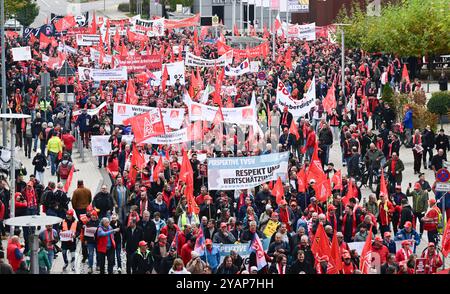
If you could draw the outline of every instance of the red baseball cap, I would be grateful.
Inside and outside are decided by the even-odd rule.
[[[160,234],[158,237],[159,241],[161,239],[167,239],[167,236],[164,234]]]
[[[327,208],[328,211],[332,210],[336,210],[336,208],[333,204],[329,204],[327,207]]]
[[[410,240],[405,240],[401,242],[401,246],[410,245]]]
[[[429,199],[428,201],[430,205],[432,205],[436,204],[436,200],[434,199]]]
[[[212,245],[212,243],[213,243],[211,239],[206,239],[205,241],[205,245]]]
[[[382,236],[376,236],[374,239],[374,241],[382,242],[384,240],[380,237]]]
[[[98,216],[98,214],[96,210],[92,210],[91,212],[91,216]]]
[[[404,227],[409,228],[413,227],[412,226],[412,223],[410,221],[406,221],[408,222],[405,222]]]
[[[421,187],[420,183],[416,182],[418,183],[415,183],[414,188],[415,189],[420,189]]]
[[[69,215],[73,216],[74,214],[74,210],[73,209],[69,209],[66,213],[68,215]]]
[[[138,245],[141,246],[147,246],[147,242],[143,240],[141,241],[140,241]]]

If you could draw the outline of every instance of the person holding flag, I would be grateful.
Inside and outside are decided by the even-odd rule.
[[[216,273],[218,266],[219,268],[220,262],[220,253],[218,248],[214,246],[211,239],[206,239],[205,242],[205,249],[203,250],[203,254],[200,255],[201,259],[206,262],[207,265],[211,268],[212,272],[212,273]]]

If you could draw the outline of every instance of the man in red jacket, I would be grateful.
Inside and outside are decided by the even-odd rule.
[[[305,147],[306,151],[306,158],[311,161],[311,157],[314,151],[314,148],[316,144],[316,134],[315,134],[313,126],[310,126],[309,129],[309,133],[308,133]]]
[[[73,145],[76,140],[74,136],[67,130],[64,130],[63,132],[62,139],[64,146],[64,150],[71,155],[72,153]]]
[[[389,252],[388,248],[384,245],[383,244],[383,240],[380,236],[376,236],[373,243],[372,244],[372,253],[378,253],[380,257],[380,264],[384,264],[386,262]]]
[[[438,232],[437,227],[439,220],[439,215],[441,214],[440,210],[436,205],[436,200],[434,199],[429,199],[428,202],[430,208],[426,213],[422,220],[424,224],[424,228],[427,232],[429,242],[437,243],[439,241],[438,236]]]
[[[384,195],[380,194],[379,212],[379,216],[380,230],[381,235],[384,235],[385,232],[390,231],[390,226],[391,218],[395,210],[395,209],[392,203],[388,200],[386,195]]]

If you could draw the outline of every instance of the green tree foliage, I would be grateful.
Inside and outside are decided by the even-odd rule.
[[[450,107],[450,91],[445,91],[443,92],[437,92],[433,93],[431,98],[430,99],[427,104],[427,108],[429,112],[439,115],[442,125],[442,116],[446,114],[448,114]]]
[[[426,55],[431,56],[448,53],[450,50],[450,40],[449,36],[450,26],[450,12],[448,0],[431,0],[427,1],[419,0],[401,0],[388,4],[383,2],[380,17],[372,16],[367,16],[366,10],[361,8],[358,4],[353,4],[350,9],[343,8],[338,15],[336,22],[352,24],[344,27],[346,45],[350,48],[357,47],[369,52],[382,52],[399,54],[401,56],[422,56]]]
[[[26,27],[30,26],[38,15],[39,13],[39,7],[37,3],[31,0],[28,0],[26,4],[16,13],[17,17],[17,20],[25,27]]]

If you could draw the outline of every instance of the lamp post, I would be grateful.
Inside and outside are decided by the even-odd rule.
[[[2,89],[1,93],[2,101],[2,114],[6,114],[7,108],[6,85],[6,71],[5,66],[6,59],[5,46],[2,45],[5,44],[5,32],[4,28],[5,20],[5,9],[4,4],[5,6],[4,0],[0,0],[0,26],[1,42],[2,46],[1,47],[1,87]],[[2,130],[3,140],[3,146],[7,146],[7,119],[3,118]]]
[[[13,218],[15,215],[15,172],[16,169],[15,164],[15,143],[16,127],[14,124],[14,120],[25,119],[32,117],[26,114],[18,113],[0,113],[0,118],[3,118],[4,120],[9,119],[11,120],[11,125],[10,129],[11,135],[11,143],[10,172],[10,197],[11,201],[10,206],[10,218]],[[14,227],[10,225],[10,235],[12,236],[14,232]]]
[[[349,26],[352,24],[336,23],[333,25],[340,27],[341,33],[341,84],[342,82],[341,87],[343,95],[343,99],[344,105],[346,105],[345,86],[345,34],[343,26]]]

